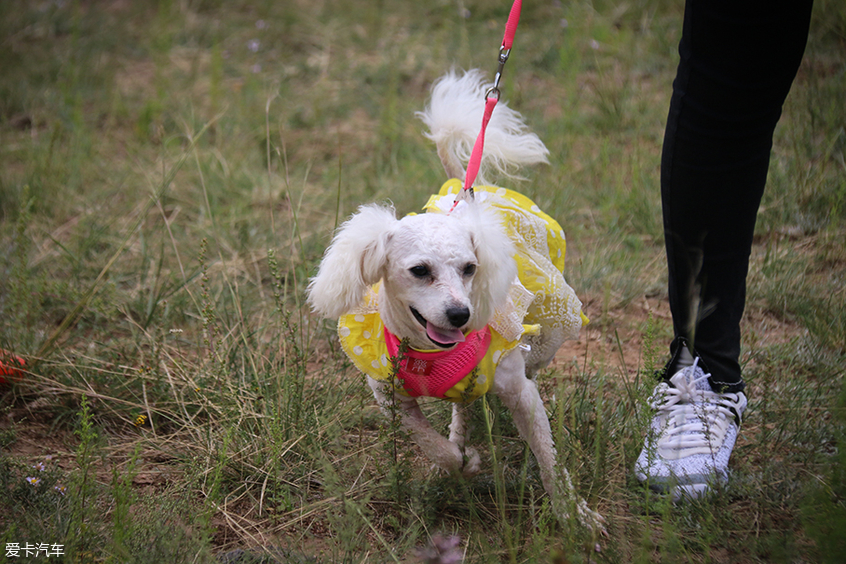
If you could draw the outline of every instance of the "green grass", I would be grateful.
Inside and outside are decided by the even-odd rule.
[[[551,148],[551,165],[534,169],[519,187],[564,226],[569,240],[567,276],[591,318],[576,353],[562,356],[540,379],[563,463],[581,493],[608,520],[609,539],[555,521],[533,460],[495,397],[476,404],[472,441],[487,462],[484,473],[467,481],[435,473],[404,434],[378,412],[362,377],[347,363],[328,322],[314,318],[304,304],[304,288],[337,224],[364,202],[392,200],[401,213],[416,211],[445,179],[414,112],[424,106],[430,83],[452,65],[493,71],[509,3],[479,2],[161,0],[157,2],[2,2],[0,19],[0,347],[27,358],[29,370],[20,381],[0,386],[0,542],[63,544],[65,562],[211,562],[239,548],[244,562],[411,562],[435,534],[459,535],[466,562],[761,562],[838,561],[844,548],[844,357],[846,353],[846,106],[846,11],[837,0],[817,1],[808,50],[777,131],[768,187],[759,218],[750,276],[743,355],[751,405],[732,462],[732,482],[711,500],[678,507],[646,493],[630,476],[644,433],[651,370],[662,364],[671,329],[667,314],[658,175],[661,142],[681,25],[681,5],[669,2],[527,3],[504,79],[504,95]],[[427,401],[423,409],[441,430],[448,424],[449,406]]]

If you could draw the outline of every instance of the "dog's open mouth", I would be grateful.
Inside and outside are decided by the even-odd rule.
[[[415,318],[426,330],[427,335],[432,342],[436,345],[443,348],[447,348],[457,343],[465,341],[465,336],[459,329],[453,328],[446,329],[436,326],[425,319],[414,307],[409,307]]]

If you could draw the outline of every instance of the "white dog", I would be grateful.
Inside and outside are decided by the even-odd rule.
[[[555,468],[556,455],[547,414],[532,375],[548,364],[565,338],[576,338],[584,319],[581,304],[562,276],[564,237],[559,225],[524,196],[501,188],[476,186],[474,200],[452,207],[461,182],[452,179],[426,206],[428,213],[397,218],[393,207],[364,205],[338,231],[309,287],[309,300],[314,310],[329,318],[339,318],[339,333],[344,350],[365,374],[379,404],[383,409],[393,401],[401,408],[402,423],[429,458],[441,469],[470,476],[480,472],[479,454],[465,444],[464,406],[489,390],[512,412],[514,423],[536,457],[544,486],[561,518],[574,506],[582,524],[601,527],[602,519],[576,496],[566,470]],[[479,70],[460,75],[450,72],[434,85],[430,105],[420,114],[449,176],[461,178],[480,126],[485,87]],[[546,161],[547,149],[536,135],[527,131],[520,115],[500,102],[489,123],[479,184],[484,184],[485,169],[510,175],[521,165]],[[434,431],[415,400],[422,395],[454,401],[449,439]]]

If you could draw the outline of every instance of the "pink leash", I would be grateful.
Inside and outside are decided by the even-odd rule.
[[[499,63],[492,87],[485,92],[485,106],[480,133],[475,142],[467,168],[465,181],[462,191],[456,198],[456,202],[453,207],[461,200],[473,200],[473,185],[479,170],[484,146],[484,139],[486,128],[489,122],[494,108],[499,100],[501,93],[499,87],[504,67],[510,54],[514,38],[519,21],[522,4],[522,0],[514,0],[506,25],[505,32],[499,54]]]

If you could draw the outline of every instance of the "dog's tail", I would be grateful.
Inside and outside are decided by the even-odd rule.
[[[464,179],[465,169],[480,130],[484,108],[485,93],[489,87],[482,71],[475,68],[460,75],[452,70],[434,83],[429,104],[424,111],[416,114],[430,130],[424,135],[435,142],[439,157],[449,177]],[[514,178],[520,178],[516,173],[521,166],[547,162],[548,150],[538,136],[528,130],[521,115],[500,101],[495,108],[486,131],[483,156],[476,184],[483,185],[490,183],[486,173]]]

